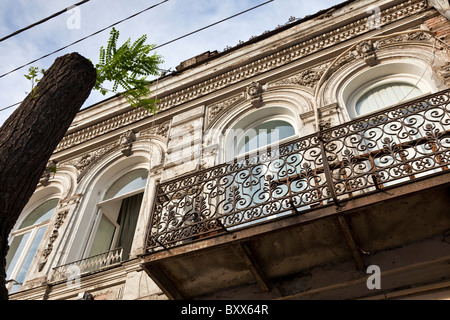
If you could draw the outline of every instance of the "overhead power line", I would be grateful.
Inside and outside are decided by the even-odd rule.
[[[7,107],[5,107],[1,109],[0,110],[1,111],[3,111],[13,107],[20,104],[22,102],[18,102],[18,103],[13,104]]]
[[[16,31],[7,36],[4,37],[0,39],[0,42],[19,34],[23,32],[45,22],[62,14],[72,9],[77,6],[79,6],[85,3],[91,1],[89,0],[85,0],[77,3],[73,5],[55,13],[50,16],[30,25],[26,27]]]
[[[0,77],[1,78],[22,68],[35,62],[51,55],[64,49],[68,47],[84,40],[109,28],[133,17],[141,13],[159,5],[170,0],[165,0],[153,6],[143,10],[133,15],[118,22],[100,30],[88,36],[78,40],[60,49],[54,51],[40,58],[34,60],[9,72],[2,75]],[[184,38],[201,31],[223,22],[250,11],[267,4],[275,0],[269,0],[265,2],[233,15],[228,17],[206,26],[193,31],[157,46],[152,49],[153,50],[169,44]],[[10,108],[16,106],[22,102],[18,102],[7,107],[0,109],[0,112]]]
[[[45,58],[63,50],[71,46],[87,39],[112,27],[123,22],[132,18],[142,13],[158,6],[170,0],[164,0],[143,10],[136,13],[128,17],[106,27],[96,32],[78,40],[67,45],[59,49],[49,53],[43,56],[23,65],[12,70],[4,74],[0,75],[0,79],[1,78],[14,72],[34,63]]]
[[[34,63],[47,57],[63,50],[71,46],[87,39],[112,27],[120,23],[130,19],[140,14],[164,3],[170,0],[165,0],[128,17],[117,22],[94,33],[69,44],[59,49],[49,53],[43,56],[23,65],[16,68],[4,74],[0,75],[0,79],[1,78]],[[262,6],[274,1],[275,0],[270,0],[250,8],[216,22],[209,25],[196,30],[174,39],[157,46],[152,49],[153,50],[169,44],[196,33],[203,30],[211,27],[218,24],[255,9]]]
[[[191,35],[203,30],[231,19],[235,17],[250,11],[274,1],[275,0],[270,0],[253,7],[246,10],[238,13],[216,22],[196,30],[179,37],[154,47],[152,50],[155,50],[161,47]]]

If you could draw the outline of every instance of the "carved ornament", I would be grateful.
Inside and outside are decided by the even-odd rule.
[[[66,165],[75,167],[79,171],[78,182],[82,179],[86,171],[86,169],[90,167],[96,163],[107,154],[111,152],[116,149],[119,145],[119,141],[113,143],[103,147],[87,152],[76,158],[65,162],[61,163],[61,166]]]
[[[147,140],[151,139],[151,136],[156,136],[154,135],[160,136],[166,138],[168,137],[168,133],[170,128],[170,121],[166,121],[166,122],[156,125],[155,125],[148,129],[144,130],[141,131],[139,135],[139,140]]]
[[[131,130],[128,130],[120,136],[119,140],[119,144],[121,152],[126,156],[128,156],[132,154],[132,147],[133,143],[136,139],[135,133]]]
[[[239,103],[240,102],[245,100],[245,98],[243,94],[240,94],[233,96],[230,98],[215,103],[208,107],[208,115],[207,113],[208,126],[211,124],[223,114],[227,112],[233,106]]]
[[[48,257],[51,253],[53,249],[53,243],[55,242],[59,235],[59,231],[58,230],[62,225],[69,212],[70,211],[67,210],[59,212],[55,220],[54,227],[50,237],[49,236],[49,241],[45,250],[44,250],[42,255],[44,259],[40,262],[38,267],[39,273],[43,268],[47,262],[48,258]]]
[[[280,67],[322,50],[333,46],[341,42],[350,40],[370,31],[366,17],[317,36],[293,46],[217,76],[186,88],[177,92],[161,98],[158,106],[159,110],[163,111],[204,96],[231,85]],[[134,109],[123,114],[116,116],[92,126],[75,132],[65,136],[57,147],[55,152],[61,151],[108,132],[151,116],[146,110]],[[380,14],[380,26],[405,18],[427,9],[427,2],[423,0],[409,0],[384,10]]]
[[[329,64],[329,62],[318,67],[311,68],[306,70],[304,70],[297,74],[281,80],[269,84],[269,87],[272,87],[284,85],[298,85],[310,88],[314,88],[317,83],[320,79],[325,70]]]
[[[52,160],[47,163],[46,168],[39,182],[41,184],[44,186],[47,186],[51,177],[51,175],[55,173],[56,171],[56,162],[55,162]]]
[[[261,105],[262,101],[262,94],[263,90],[262,89],[262,85],[258,82],[253,82],[246,88],[246,92],[251,102],[251,103],[254,107],[258,107]]]
[[[355,50],[356,51],[356,55],[364,60],[369,66],[373,66],[377,64],[378,62],[376,55],[376,50],[379,42],[375,42],[375,43],[370,40],[359,42]]]

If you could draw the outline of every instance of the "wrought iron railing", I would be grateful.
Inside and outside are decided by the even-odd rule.
[[[58,266],[54,268],[50,278],[50,282],[69,281],[77,280],[79,276],[98,272],[108,267],[110,267],[120,263],[129,257],[129,253],[124,248],[120,247],[115,249],[89,257],[66,264]]]
[[[447,170],[450,163],[450,89],[398,105],[354,120],[281,145],[275,149],[269,149],[188,175],[158,184],[147,240],[148,250],[152,251],[180,244],[212,234],[265,221],[271,218],[289,214],[298,214],[323,205],[338,205],[347,199],[379,190],[392,185],[405,182],[422,176]]]

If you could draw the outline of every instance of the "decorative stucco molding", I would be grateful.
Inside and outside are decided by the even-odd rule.
[[[235,105],[245,100],[245,95],[242,93],[240,93],[229,98],[218,102],[211,105],[207,108],[207,129],[213,123],[223,114],[227,112],[231,108]]]
[[[170,127],[171,121],[167,121],[160,124],[155,125],[148,129],[142,130],[139,134],[138,140],[142,141],[145,140],[150,140],[155,136],[160,136],[164,138],[167,138]]]
[[[115,141],[117,142],[112,143],[100,148],[95,149],[92,151],[87,152],[79,156],[74,159],[60,163],[60,166],[73,166],[78,170],[79,174],[77,180],[78,183],[82,178],[86,172],[88,168],[92,167],[96,163],[102,159],[105,155],[116,150],[120,145],[120,141]]]
[[[55,173],[57,164],[52,160],[50,160],[47,164],[44,172],[39,181],[40,184],[44,186],[47,186],[51,177],[52,173],[54,174]]]
[[[254,107],[258,107],[261,105],[262,101],[262,95],[263,91],[262,86],[259,82],[253,82],[246,88],[246,92],[251,103]]]
[[[42,253],[42,259],[39,263],[38,267],[38,271],[41,272],[46,264],[49,256],[52,252],[54,247],[53,248],[54,243],[59,236],[60,233],[59,230],[64,223],[71,210],[73,210],[73,206],[77,205],[80,201],[82,197],[82,194],[77,194],[65,199],[63,199],[59,202],[57,214],[53,224],[53,229],[51,233],[46,247]]]
[[[39,264],[38,268],[39,272],[42,271],[43,268],[47,262],[49,256],[53,250],[53,244],[58,237],[59,233],[58,229],[60,228],[68,214],[68,210],[66,210],[58,213],[54,224],[54,228],[49,238],[49,241],[46,248],[42,253],[43,259]]]
[[[135,134],[132,130],[128,130],[120,136],[119,140],[119,144],[121,152],[126,156],[130,156],[132,153],[132,148],[133,142],[137,139]]]
[[[328,32],[322,34],[306,41],[263,58],[233,70],[165,97],[161,98],[159,106],[160,110],[165,110],[176,105],[182,104],[230,85],[274,69],[334,45],[343,41],[349,40],[366,32],[370,29],[367,23],[368,18],[364,18]],[[385,10],[381,12],[380,27],[389,23],[409,16],[421,11],[427,7],[426,1],[420,0],[410,0]]]
[[[128,130],[121,135],[117,141],[96,149],[86,152],[75,158],[59,163],[58,166],[71,166],[76,168],[79,172],[77,182],[81,181],[81,180],[87,171],[107,155],[119,149],[125,156],[129,156],[131,153],[133,143],[138,140],[143,141],[152,139],[156,135],[158,135],[167,138],[168,133],[170,126],[170,121],[166,122],[153,126],[149,129],[143,130],[137,135],[134,131]]]
[[[347,41],[370,31],[367,21],[370,17],[366,17],[302,42],[298,44],[234,69],[161,98],[158,106],[160,112],[204,96],[231,85],[280,67],[335,45],[343,41]],[[152,114],[141,108],[131,110],[91,126],[65,136],[57,147],[55,152],[64,150],[116,129],[151,116]],[[423,0],[410,0],[382,11],[380,17],[380,27],[390,23],[413,15],[427,9],[427,2]]]
[[[418,41],[420,42],[425,41],[429,41],[433,40],[433,36],[426,32],[409,32],[411,33],[407,33],[391,37],[386,38],[378,41],[378,47],[379,47],[391,44],[395,44],[400,42],[411,41]],[[440,48],[440,43],[436,43],[437,44]]]
[[[292,85],[292,84],[310,88],[314,88],[317,83],[320,79],[325,70],[330,63],[326,63],[319,66],[311,68],[304,70],[299,73],[289,77],[270,83],[269,86],[270,88],[278,86],[287,85]]]
[[[133,109],[122,114],[118,115],[89,127],[80,130],[67,135],[60,142],[55,150],[57,152],[64,150],[79,144],[94,138],[122,127],[151,116],[153,114],[142,108],[137,109]]]
[[[445,49],[438,41],[434,42],[433,36],[425,32],[415,31],[374,41],[364,41],[356,46],[355,50],[350,51],[334,63],[332,70],[335,71],[348,63],[353,61],[356,59],[363,59],[367,64],[372,66],[378,63],[376,53],[388,47],[399,43],[406,44],[420,44],[427,43],[431,44],[432,42],[436,49]]]
[[[376,51],[378,46],[378,42],[374,42],[370,40],[366,40],[368,41],[363,41],[357,45],[355,51],[356,51],[356,55],[364,60],[369,66],[373,66],[377,64],[378,60],[377,61]]]

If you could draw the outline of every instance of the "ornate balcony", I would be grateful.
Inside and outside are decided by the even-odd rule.
[[[450,159],[450,89],[354,119],[339,126],[322,128],[320,132],[245,157],[172,180],[158,184],[147,240],[147,252],[143,257],[143,266],[156,282],[171,296],[177,298],[190,298],[206,295],[216,290],[257,282],[266,293],[270,291],[270,279],[279,279],[328,262],[354,257],[360,269],[365,265],[361,245],[373,251],[383,250],[437,234],[450,228],[447,187]],[[217,280],[217,289],[207,278],[220,277],[211,270],[219,268],[230,270],[230,276],[224,281]],[[407,232],[398,231],[393,235],[387,235],[386,230],[398,228],[400,223],[409,223],[411,229]],[[424,197],[431,197],[434,203],[420,212],[424,205]],[[254,275],[251,281],[245,270]],[[429,219],[424,225],[423,219]]]
[[[147,244],[150,251],[173,246],[213,233],[224,232],[288,214],[300,214],[318,207],[332,204],[339,206],[350,198],[361,196],[395,184],[404,183],[422,176],[447,171],[450,159],[450,91],[445,91],[360,118],[281,145],[276,149],[270,149],[183,177],[162,183],[158,186],[150,231]]]

